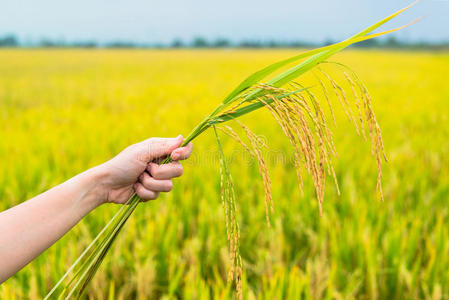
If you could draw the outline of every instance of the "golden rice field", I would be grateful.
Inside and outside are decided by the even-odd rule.
[[[243,293],[245,299],[449,299],[449,86],[448,82],[449,52],[356,51],[347,50],[332,59],[351,66],[365,82],[373,97],[373,107],[382,130],[389,163],[384,165],[383,185],[385,201],[381,202],[376,194],[376,163],[369,153],[370,147],[355,132],[339,109],[334,137],[338,155],[334,164],[341,191],[340,198],[329,177],[321,218],[311,180],[306,179],[303,196],[299,193],[290,144],[266,111],[260,111],[245,118],[245,123],[268,142],[270,150],[265,152],[272,181],[275,208],[270,229],[266,227],[263,186],[256,163],[245,156],[241,148],[228,138],[223,139],[235,184],[241,233],[241,253],[244,264]],[[0,58],[0,211],[9,208],[111,157],[130,144],[154,136],[185,135],[244,77],[267,64],[293,55],[297,50],[1,50]],[[185,163],[185,175],[177,180],[173,192],[139,207],[115,243],[86,293],[89,299],[233,299],[233,287],[226,284],[229,259],[223,210],[221,206],[218,155],[213,133],[209,132],[196,140],[194,156]],[[47,293],[119,207],[111,204],[94,211],[61,240],[15,276],[0,286],[0,299],[39,299]]]

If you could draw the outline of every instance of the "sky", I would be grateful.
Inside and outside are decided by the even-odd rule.
[[[399,9],[408,5],[412,1],[394,0],[295,0],[228,0],[224,1],[190,0],[153,1],[131,0],[81,0],[73,1],[39,0],[0,0],[0,36],[13,33],[23,42],[35,42],[45,38],[63,40],[67,42],[93,40],[102,43],[113,41],[129,41],[143,43],[168,43],[177,38],[187,41],[199,36],[212,40],[219,38],[226,38],[233,41],[250,40],[261,40],[322,42],[326,40],[338,40],[354,33]],[[422,0],[398,19],[384,26],[385,29],[405,24],[423,15],[423,20],[413,26],[394,34],[396,38],[409,42],[424,41],[432,42],[449,41],[449,0]]]

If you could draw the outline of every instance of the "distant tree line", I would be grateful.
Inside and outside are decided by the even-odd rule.
[[[18,41],[14,35],[7,35],[3,37],[0,37],[0,47],[17,47],[19,46],[19,42]]]
[[[331,44],[335,41],[329,40],[322,43],[312,43],[298,40],[290,41],[264,40],[243,40],[239,42],[234,42],[225,38],[220,38],[213,40],[209,40],[203,37],[197,37],[190,41],[186,42],[180,39],[175,39],[170,43],[155,43],[151,44],[128,41],[113,41],[106,43],[99,43],[93,40],[68,42],[62,40],[44,39],[37,42],[23,44],[13,35],[7,35],[0,38],[0,47],[31,47],[54,48],[307,48]],[[355,44],[353,47],[366,48],[402,48],[423,49],[427,48],[434,49],[449,49],[449,42],[434,43],[420,42],[408,43],[391,37],[386,39],[372,39]]]

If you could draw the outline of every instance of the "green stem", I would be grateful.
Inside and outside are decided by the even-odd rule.
[[[82,264],[77,272],[73,276],[70,281],[66,284],[64,289],[61,293],[60,297],[66,293],[70,286],[75,280],[79,280],[78,277],[86,268],[86,267],[92,260],[103,246],[108,240],[114,230],[120,223],[131,208],[136,195],[134,193],[129,200],[121,207],[127,209],[121,210],[114,215],[113,219],[116,219],[117,215],[121,213],[121,214],[117,221],[112,227],[111,231],[107,232],[103,238],[98,244],[84,260],[83,264]]]
[[[88,252],[100,238],[106,231],[114,222],[121,213],[125,210],[126,206],[124,204],[117,212],[94,239],[83,252],[72,265],[61,278],[56,284],[53,288],[46,296],[44,299],[45,300],[49,299],[50,297],[62,283],[64,280],[77,265],[78,265]],[[130,201],[131,199],[127,200]]]
[[[120,230],[126,222],[132,213],[140,202],[140,198],[136,195],[133,195],[131,203],[127,209],[126,213],[123,216],[118,223],[108,235],[101,243],[101,247],[98,252],[93,259],[86,268],[80,277],[72,288],[68,294],[65,299],[69,299],[73,294],[77,288],[83,281],[83,280],[89,273],[94,272],[97,267],[98,269],[98,264],[101,263],[101,259],[109,248]],[[84,283],[83,287],[86,285]]]

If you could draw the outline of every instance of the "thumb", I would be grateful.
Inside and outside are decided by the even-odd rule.
[[[152,138],[148,140],[146,144],[147,151],[148,157],[147,161],[151,161],[169,155],[170,153],[181,145],[184,139],[181,135],[180,135],[175,138]]]

